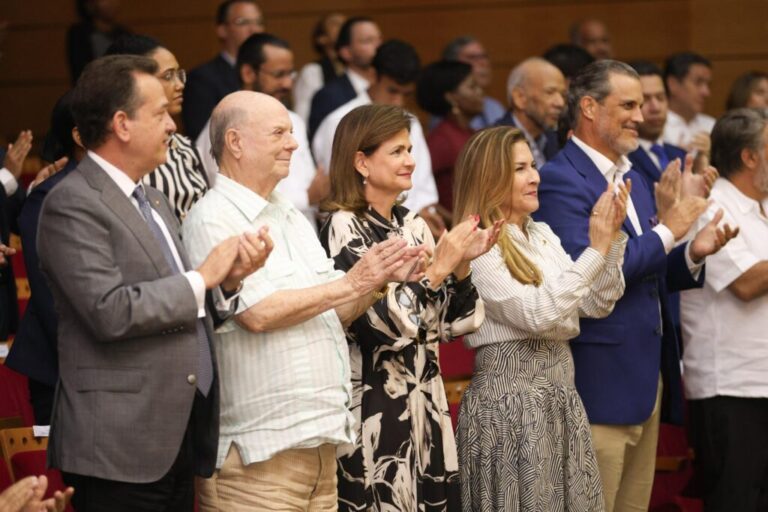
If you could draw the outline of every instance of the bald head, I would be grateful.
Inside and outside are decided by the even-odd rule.
[[[565,105],[566,83],[563,75],[558,68],[542,58],[534,57],[525,60],[517,66],[510,72],[507,89],[509,105],[517,117],[526,124],[525,128],[534,134],[557,128],[557,120]]]
[[[256,118],[265,120],[276,114],[287,114],[287,110],[280,102],[270,95],[251,91],[238,91],[228,95],[221,100],[212,113],[210,123],[210,131],[211,151],[216,162],[221,166],[221,158],[225,150],[226,142],[225,137],[228,130],[233,129],[243,129],[252,116]]]
[[[298,146],[292,134],[293,126],[288,111],[279,100],[263,93],[248,91],[239,91],[226,96],[214,110],[211,120],[211,134],[212,152],[217,159],[221,174],[252,190],[266,199],[281,180],[288,176],[292,153]]]

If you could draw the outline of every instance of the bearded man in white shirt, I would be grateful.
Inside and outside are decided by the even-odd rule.
[[[736,109],[728,112],[717,122],[712,133],[712,160],[722,176],[715,183],[710,197],[715,202],[699,223],[705,223],[721,207],[724,211],[724,222],[740,227],[740,234],[719,252],[707,258],[707,269],[703,289],[682,292],[682,316],[684,351],[685,389],[689,404],[692,443],[696,453],[695,471],[703,489],[704,511],[755,511],[768,509],[768,442],[765,435],[768,425],[768,242],[768,112],[761,109]]]

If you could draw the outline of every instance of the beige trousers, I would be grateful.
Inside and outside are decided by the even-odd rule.
[[[308,512],[337,511],[336,446],[329,444],[309,449],[291,449],[278,453],[270,459],[245,466],[236,447],[233,443],[221,468],[209,479],[196,478],[199,512],[279,511]]]
[[[660,415],[660,405],[662,393],[662,382],[660,377],[658,386],[656,402],[652,414],[642,425],[591,425],[592,438],[603,486],[605,505],[605,512],[647,512],[654,478]]]

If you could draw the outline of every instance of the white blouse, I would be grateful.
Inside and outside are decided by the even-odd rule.
[[[515,224],[506,225],[508,235],[527,258],[541,270],[543,281],[540,286],[526,285],[513,278],[503,260],[498,246],[494,246],[490,251],[472,262],[472,280],[486,306],[486,319],[478,331],[465,337],[465,343],[471,347],[516,340],[570,340],[579,334],[579,317],[601,318],[610,314],[616,301],[623,295],[625,285],[622,269],[623,258],[628,236],[622,232],[619,238],[612,242],[606,258],[594,249],[588,247],[575,262],[565,252],[559,240],[546,223],[528,220],[525,226],[528,237]]]

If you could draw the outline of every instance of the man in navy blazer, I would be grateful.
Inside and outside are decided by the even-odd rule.
[[[631,179],[632,189],[624,229],[629,236],[623,267],[626,283],[625,296],[616,303],[613,313],[602,320],[581,320],[581,334],[572,341],[576,385],[592,425],[593,441],[603,483],[606,510],[646,510],[648,505],[653,478],[662,388],[669,418],[680,420],[681,397],[678,345],[668,312],[667,291],[701,286],[703,259],[719,248],[722,235],[713,223],[701,230],[691,242],[675,246],[706,207],[706,201],[699,197],[673,197],[674,201],[660,203],[658,225],[654,196],[638,173],[632,169],[626,155],[637,148],[638,126],[642,121],[642,90],[637,73],[626,64],[610,60],[602,60],[589,65],[571,82],[568,103],[574,134],[560,153],[541,170],[540,208],[535,217],[551,226],[572,258],[576,259],[588,245],[588,226],[592,208],[608,182]]]
[[[225,0],[218,6],[216,22],[216,32],[222,48],[221,53],[206,63],[190,71],[184,92],[184,105],[182,116],[186,133],[192,140],[196,140],[209,118],[213,109],[224,96],[240,89],[239,77],[235,67],[237,52],[241,44],[252,34],[263,32],[265,28],[262,14],[259,8],[253,0]]]
[[[558,120],[565,106],[565,97],[567,89],[565,79],[559,69],[541,57],[532,57],[524,61],[511,70],[507,83],[507,93],[510,109],[495,125],[517,126],[523,133],[530,147],[538,168],[541,169],[546,162],[554,157],[560,149],[557,134]]]
[[[375,72],[372,66],[374,56],[381,42],[381,33],[377,24],[368,17],[351,17],[340,28],[336,44],[336,51],[340,59],[346,66],[345,73],[324,85],[312,98],[308,126],[308,140],[311,142],[316,131],[326,116],[342,105],[353,99],[362,92],[366,91],[375,78]]]
[[[664,142],[662,137],[668,114],[668,101],[661,71],[655,64],[647,61],[635,61],[630,64],[639,76],[643,93],[643,104],[642,108],[643,122],[638,125],[639,139],[639,147],[628,155],[633,167],[645,180],[649,188],[653,191],[654,183],[658,182],[667,165],[679,158],[682,170],[687,152],[683,149]]]

